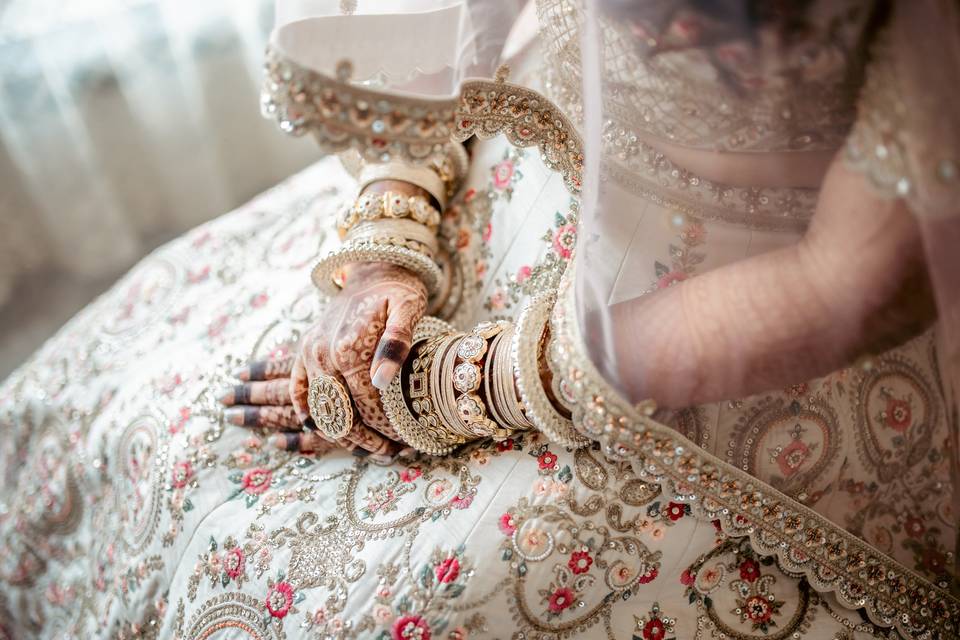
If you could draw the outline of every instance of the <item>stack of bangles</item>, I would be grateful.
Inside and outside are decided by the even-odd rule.
[[[491,437],[497,440],[506,439],[514,433],[534,426],[526,416],[516,390],[511,348],[514,328],[509,322],[481,323],[469,333],[456,332],[448,324],[428,316],[417,325],[410,357],[401,372],[381,395],[385,412],[400,438],[417,450],[433,455],[445,455],[466,442]]]
[[[451,144],[442,158],[424,166],[415,166],[399,162],[365,166],[359,173],[361,195],[338,215],[337,226],[343,245],[323,258],[313,269],[312,280],[323,293],[334,294],[343,284],[343,268],[352,263],[369,262],[384,262],[406,268],[420,277],[432,298],[444,288],[444,273],[438,263],[438,237],[442,209],[466,171],[466,154],[461,144]],[[364,192],[369,185],[386,181],[404,182],[428,195],[411,195],[396,191]]]

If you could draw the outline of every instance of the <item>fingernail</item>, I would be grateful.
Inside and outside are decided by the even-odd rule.
[[[350,452],[355,457],[362,458],[366,458],[371,454],[367,450],[357,447]]]
[[[383,390],[387,388],[399,370],[399,365],[389,360],[384,360],[378,367],[372,377],[372,384],[377,388]]]
[[[224,411],[224,419],[229,423],[238,426],[243,426],[244,422],[244,410],[239,408],[230,408]]]
[[[234,404],[234,388],[228,388],[221,391],[218,397],[218,401],[223,404],[230,405]]]
[[[304,428],[310,431],[316,431],[317,427],[315,422],[313,418],[309,416],[302,420]]]
[[[299,449],[300,442],[299,439],[299,434],[294,433],[273,434],[269,439],[270,445],[278,449],[286,451],[295,451]]]
[[[249,377],[249,367],[241,367],[234,370],[230,375],[243,381],[248,381]]]

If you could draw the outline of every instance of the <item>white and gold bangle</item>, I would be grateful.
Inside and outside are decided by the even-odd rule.
[[[343,286],[336,278],[340,269],[349,264],[371,262],[383,262],[396,265],[408,269],[420,277],[430,295],[438,291],[443,275],[438,265],[428,256],[411,248],[386,244],[379,244],[366,240],[357,240],[338,248],[320,260],[314,267],[311,275],[313,283],[322,291],[330,296],[334,294]]]
[[[443,180],[436,170],[430,167],[413,165],[397,162],[388,162],[378,164],[368,163],[364,165],[360,172],[358,180],[361,192],[372,183],[387,180],[395,180],[413,184],[427,191],[437,202],[441,207],[445,207],[447,200],[447,188]]]
[[[512,358],[517,387],[520,393],[526,417],[550,439],[564,446],[579,448],[589,445],[591,441],[577,433],[571,420],[565,417],[557,411],[545,390],[541,379],[539,365],[542,337],[555,300],[555,292],[534,297],[519,317],[512,343]]]
[[[528,430],[534,426],[526,417],[516,394],[511,354],[511,345],[515,329],[511,326],[493,339],[485,364],[485,388],[489,408],[496,421],[507,428],[514,430]]]
[[[438,243],[436,235],[423,225],[408,219],[390,220],[361,221],[349,230],[346,236],[346,242],[361,241],[367,241],[377,244],[385,244],[406,247],[423,253],[429,257],[434,258],[438,250]]]
[[[471,333],[464,337],[457,346],[457,362],[452,375],[453,388],[460,394],[456,397],[457,416],[472,434],[482,437],[492,436],[498,438],[506,437],[509,433],[505,426],[489,419],[486,405],[478,393],[483,381],[483,369],[481,365],[489,349],[488,341],[502,332],[508,327],[508,323],[483,322],[474,327]]]

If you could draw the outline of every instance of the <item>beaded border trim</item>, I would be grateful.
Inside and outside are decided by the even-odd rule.
[[[653,405],[631,406],[605,381],[583,350],[583,341],[577,321],[574,291],[575,267],[567,269],[562,279],[551,320],[553,343],[547,354],[554,368],[572,382],[568,389],[574,424],[589,437],[600,441],[606,454],[620,459],[632,459],[642,479],[661,483],[665,495],[691,506],[694,514],[705,520],[718,520],[725,533],[733,537],[747,537],[756,552],[777,558],[786,570],[803,575],[818,592],[831,591],[846,608],[865,609],[872,622],[885,627],[895,627],[907,637],[930,637],[930,631],[940,632],[933,637],[960,638],[960,600],[788,496],[705,451],[669,427],[652,420]]]

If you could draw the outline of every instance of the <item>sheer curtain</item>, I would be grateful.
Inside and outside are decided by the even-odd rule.
[[[47,0],[0,0],[0,304],[6,301],[16,280],[31,269],[63,270],[82,280],[114,275],[160,241],[231,208],[312,161],[319,154],[309,140],[292,141],[260,118],[258,97],[263,53],[273,16],[271,0]]]

